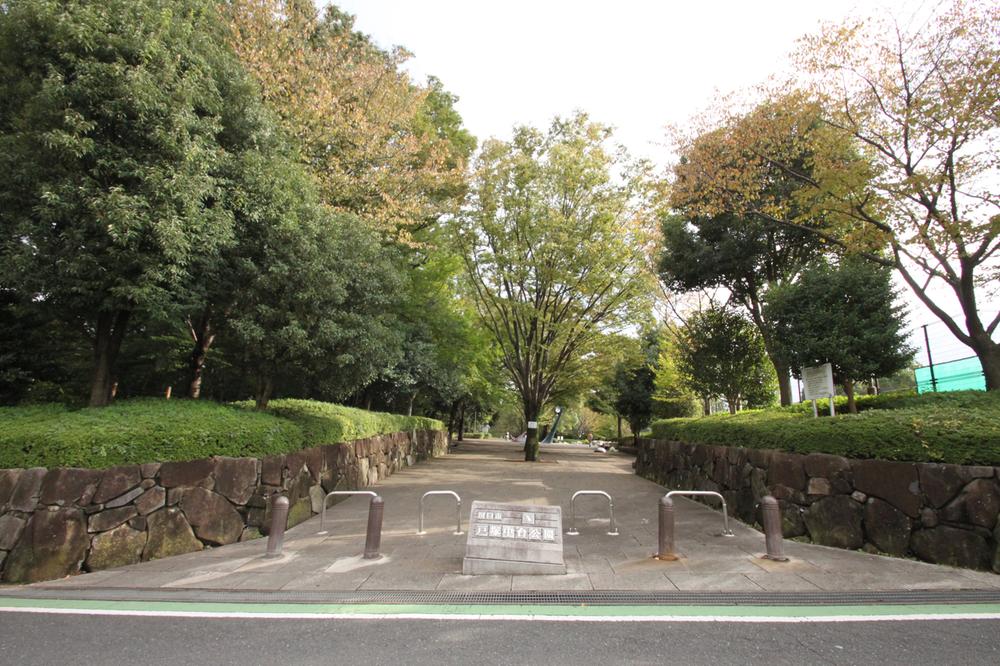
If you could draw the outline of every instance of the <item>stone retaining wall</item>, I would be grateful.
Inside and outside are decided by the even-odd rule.
[[[447,452],[447,434],[441,431],[415,431],[383,435],[341,444],[327,445],[260,459],[216,457],[191,461],[119,466],[101,470],[65,468],[0,469],[0,575],[5,582],[30,582],[53,579],[85,571],[94,571],[194,551],[262,536],[270,525],[269,496],[281,492],[290,498],[289,527],[320,512],[325,492],[363,488],[415,462]]]
[[[760,525],[759,500],[766,494],[774,495],[781,507],[785,537],[803,537],[817,544],[918,558],[928,562],[1000,572],[1000,468],[993,467],[851,459],[821,453],[802,455],[781,452],[641,439],[636,462],[636,473],[673,489],[714,490],[724,495],[732,513],[745,522]]]

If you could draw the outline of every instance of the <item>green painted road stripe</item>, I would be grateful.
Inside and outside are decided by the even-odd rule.
[[[31,599],[0,597],[0,607],[10,609],[46,609],[70,611],[105,611],[127,613],[164,613],[300,615],[304,614],[366,616],[449,616],[497,616],[621,617],[719,617],[796,618],[958,615],[1000,615],[1000,604],[962,604],[818,606],[613,606],[587,605],[566,606],[548,605],[450,605],[414,604],[221,603],[213,602],[129,601]]]

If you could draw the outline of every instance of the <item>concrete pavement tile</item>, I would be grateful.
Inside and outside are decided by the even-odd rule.
[[[511,591],[523,591],[592,590],[593,587],[587,574],[579,573],[577,574],[555,575],[513,575]]]
[[[443,591],[477,591],[506,592],[511,590],[512,580],[512,575],[472,575],[468,576],[460,574],[445,574],[439,583],[437,589]]]
[[[364,590],[435,590],[445,574],[442,573],[422,573],[396,569],[394,570],[377,570],[357,589]]]
[[[162,587],[173,581],[189,576],[191,572],[150,572],[134,571],[122,572],[115,576],[109,577],[101,581],[100,587],[127,588],[157,588]]]
[[[298,576],[283,585],[280,589],[287,590],[345,591],[346,592],[355,591],[371,576],[372,570],[359,570],[355,572],[341,573],[323,573]]]
[[[673,560],[660,560],[650,557],[634,560],[624,560],[612,563],[615,574],[626,574],[638,572],[645,572],[665,574],[670,574],[671,572],[684,573],[688,572],[687,561],[683,559]]]
[[[677,587],[662,573],[646,572],[632,572],[621,574],[611,574],[593,573],[589,574],[591,584],[595,590],[637,590],[642,591],[647,590],[660,591],[665,590],[676,591]]]
[[[768,572],[779,573],[803,573],[807,572],[816,573],[822,573],[822,570],[812,563],[798,558],[789,558],[788,561],[783,562],[767,559],[759,556],[755,556],[749,559],[758,567]]]
[[[896,575],[878,572],[875,573],[802,573],[802,577],[823,589],[831,591],[850,590],[877,590],[974,589],[978,586],[976,582],[965,577],[944,575],[916,577],[908,574]]]
[[[235,589],[248,590],[263,590],[272,591],[284,589],[286,585],[310,575],[317,575],[315,574],[304,574],[292,572],[279,572],[275,573],[268,573],[248,574],[245,579],[237,582]]]
[[[566,555],[564,558],[568,568],[573,570],[571,572],[607,574],[612,574],[614,571],[609,561],[606,557],[598,555],[578,556]]]
[[[752,561],[742,556],[726,557],[727,558],[712,557],[698,558],[685,552],[688,572],[695,574],[753,573],[762,572],[762,568]]]
[[[752,581],[767,591],[817,591],[821,588],[795,573],[749,573],[745,575]]]
[[[980,587],[985,589],[992,588],[1000,588],[1000,574],[996,574],[991,572],[974,571],[968,570],[955,570],[958,574],[970,579]]]
[[[188,575],[166,583],[161,587],[168,588],[195,588],[218,589],[233,589],[240,580],[253,574],[207,571],[200,572],[192,572]]]
[[[697,591],[701,590],[712,591],[761,591],[761,587],[750,579],[746,575],[734,573],[706,574],[678,573],[667,574],[667,578],[681,591]]]
[[[64,587],[77,588],[98,587],[102,586],[102,582],[123,572],[121,569],[113,569],[83,574],[75,576],[68,576],[64,578],[50,581],[44,581],[28,585],[28,587]]]

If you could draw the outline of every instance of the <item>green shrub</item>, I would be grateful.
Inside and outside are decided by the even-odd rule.
[[[258,413],[206,401],[137,399],[118,402],[106,408],[88,408],[72,411],[57,405],[0,408],[0,468],[41,466],[46,467],[62,466],[100,468],[120,464],[186,460],[216,455],[239,456],[259,456],[296,450],[305,446],[302,430],[294,423],[270,414]]]
[[[439,420],[422,417],[414,417],[378,412],[373,412],[325,402],[297,399],[270,400],[267,412],[294,421],[301,429],[308,446],[341,442],[389,433],[415,430],[440,430],[445,427]],[[248,411],[252,411],[253,402],[235,403]]]
[[[799,453],[822,452],[856,458],[876,458],[888,460],[992,465],[1000,463],[1000,397],[979,392],[965,392],[956,395],[939,394],[933,397],[911,396],[883,401],[882,408],[871,408],[855,416],[843,415],[815,419],[803,410],[790,408],[742,412],[736,415],[719,415],[697,419],[675,419],[658,421],[652,425],[653,438],[751,448],[776,449]]]
[[[904,391],[875,395],[861,395],[856,398],[857,407],[859,412],[871,410],[884,410],[938,406],[977,409],[996,410],[1000,409],[1000,393],[971,390],[960,391],[918,394],[914,391]],[[812,402],[803,402],[778,409],[783,411],[812,415]],[[836,396],[834,400],[835,410],[839,413],[847,413],[847,398],[843,396]],[[821,414],[828,414],[829,407],[827,399],[817,400],[818,410]]]
[[[331,404],[301,400],[272,400],[274,408],[262,413],[248,408],[246,404],[224,405],[208,401],[166,400],[156,398],[121,401],[107,407],[72,410],[60,405],[0,407],[0,468],[58,466],[100,468],[121,464],[191,460],[210,456],[257,457],[289,452],[321,444],[337,443],[379,434],[417,429],[442,429],[442,424],[437,420],[371,412]]]
[[[701,407],[699,401],[693,398],[673,398],[669,399],[654,399],[653,408],[656,417],[665,419],[676,418],[684,418],[697,416],[701,412]]]

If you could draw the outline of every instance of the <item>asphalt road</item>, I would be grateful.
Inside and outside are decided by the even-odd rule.
[[[57,615],[0,612],[0,663],[13,665],[216,664],[391,664],[395,666],[415,664],[541,664],[545,666],[596,664],[866,664],[947,665],[1000,663],[1000,620],[958,620],[789,624],[763,623],[651,622],[608,623],[469,620],[226,619]]]

